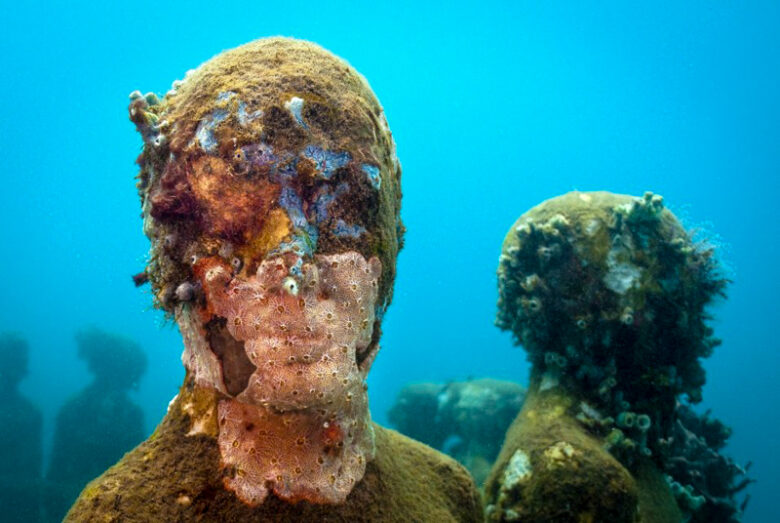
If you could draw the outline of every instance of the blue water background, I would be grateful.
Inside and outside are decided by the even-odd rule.
[[[780,4],[773,2],[616,2],[456,2],[422,5],[418,2],[246,2],[14,2],[0,1],[0,130],[2,198],[0,205],[0,329],[20,330],[31,342],[31,371],[22,390],[42,407],[48,445],[56,410],[89,379],[84,363],[75,357],[74,331],[89,323],[135,337],[149,354],[150,368],[134,398],[145,408],[147,431],[153,430],[182,379],[179,333],[150,308],[150,291],[134,289],[129,276],[143,268],[148,243],[142,233],[134,179],[141,141],[126,118],[127,94],[134,89],[166,93],[172,81],[218,52],[261,36],[284,35],[314,40],[348,60],[367,77],[386,110],[403,166],[403,218],[409,230],[399,262],[395,298],[384,324],[383,347],[369,380],[373,416],[382,423],[399,387],[412,380],[445,380],[487,375],[525,382],[528,368],[522,351],[492,325],[496,298],[495,269],[503,234],[518,215],[543,200],[574,189],[663,194],[672,209],[717,242],[734,278],[728,301],[716,307],[716,331],[725,342],[708,362],[705,404],[735,429],[729,451],[740,461],[754,460],[752,498],[745,522],[780,521],[775,483],[780,471],[778,300],[780,167]]]

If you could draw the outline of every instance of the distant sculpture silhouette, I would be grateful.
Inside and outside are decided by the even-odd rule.
[[[147,363],[145,355],[137,344],[129,339],[93,328],[76,333],[78,356],[86,361],[90,372],[94,375],[94,381],[80,393],[65,403],[57,417],[52,454],[47,475],[49,490],[47,498],[47,514],[50,520],[61,520],[83,487],[145,438],[142,409],[132,402],[127,393],[130,389],[135,387],[146,369]]]
[[[41,441],[42,427],[42,417],[39,409],[18,391],[18,385],[28,373],[28,343],[16,334],[4,333],[0,336],[0,396],[3,400],[0,404],[0,506],[2,510],[0,520],[8,522],[31,522],[40,521],[40,498],[42,447]]]

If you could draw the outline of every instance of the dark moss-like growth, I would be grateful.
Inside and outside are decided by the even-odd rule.
[[[722,296],[727,282],[720,269],[710,245],[696,242],[664,206],[662,198],[649,192],[640,198],[602,192],[588,193],[573,192],[545,202],[524,214],[513,226],[505,239],[498,269],[499,291],[497,326],[511,332],[528,353],[533,377],[532,396],[554,393],[570,398],[563,415],[601,442],[599,448],[610,452],[636,479],[655,486],[669,459],[669,441],[678,418],[677,404],[681,396],[694,403],[700,401],[705,375],[699,359],[709,356],[720,341],[714,338],[706,308],[716,296]],[[640,484],[638,510],[644,521],[659,515],[658,496],[650,496]],[[521,431],[510,445],[532,451],[537,444]],[[500,490],[503,463],[493,469],[493,494]],[[540,420],[525,419],[532,426]]]
[[[669,437],[661,441],[662,460],[667,479],[679,504],[690,516],[692,522],[737,522],[746,507],[749,495],[740,502],[735,497],[754,481],[746,476],[749,465],[743,468],[721,452],[731,434],[731,430],[718,420],[711,417],[709,411],[699,415],[688,406],[678,405],[677,419]]]
[[[698,358],[709,356],[719,341],[713,338],[705,307],[727,284],[719,270],[710,245],[696,244],[670,212],[664,208],[661,197],[648,193],[643,199],[605,193],[569,193],[532,209],[518,220],[505,240],[499,270],[498,327],[512,331],[518,343],[524,346],[534,367],[559,377],[595,406],[605,408],[614,418],[624,411],[653,414],[651,431],[669,423],[677,396],[684,393],[694,402],[700,401],[705,375]]]

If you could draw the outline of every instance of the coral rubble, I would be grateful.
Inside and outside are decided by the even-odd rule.
[[[720,341],[714,338],[706,307],[716,296],[722,296],[727,282],[708,243],[695,242],[670,211],[664,207],[662,197],[648,193],[638,198],[602,192],[586,193],[573,192],[545,202],[524,214],[512,227],[504,242],[498,268],[499,292],[497,326],[513,333],[516,342],[524,347],[532,364],[532,396],[545,394],[566,421],[550,421],[545,430],[548,435],[559,431],[564,443],[571,439],[562,428],[572,419],[617,460],[611,467],[624,467],[638,483],[638,509],[645,518],[657,517],[660,510],[656,504],[655,515],[647,512],[651,502],[646,490],[663,488],[658,471],[674,472],[670,465],[675,459],[675,432],[680,422],[679,401],[700,402],[705,375],[699,359],[709,356]],[[506,514],[515,501],[500,500],[502,469],[512,458],[506,454],[499,460],[488,488],[494,517],[509,519]],[[700,503],[680,503],[680,509],[693,520],[701,520],[717,500],[694,482],[684,485]],[[526,449],[534,471],[540,466],[535,453],[541,443],[533,434],[533,427],[515,428],[507,438],[507,445]],[[530,425],[542,422],[526,412],[520,416]],[[688,481],[684,474],[677,473],[680,481]]]

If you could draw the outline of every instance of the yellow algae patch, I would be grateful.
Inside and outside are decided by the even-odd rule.
[[[195,387],[192,392],[182,403],[181,410],[191,418],[191,424],[187,436],[193,436],[199,434],[204,434],[215,438],[218,434],[218,428],[216,410],[217,395],[216,390],[199,387]]]
[[[256,260],[260,260],[264,258],[266,254],[279,246],[279,244],[289,237],[290,231],[290,221],[286,213],[283,209],[277,208],[270,211],[266,219],[260,232],[250,239],[248,243],[239,250],[239,254],[247,259]]]
[[[550,467],[560,465],[578,455],[582,454],[581,451],[576,450],[571,444],[565,441],[559,441],[544,450],[543,456],[547,461],[547,466]],[[574,465],[576,469],[576,462]]]

